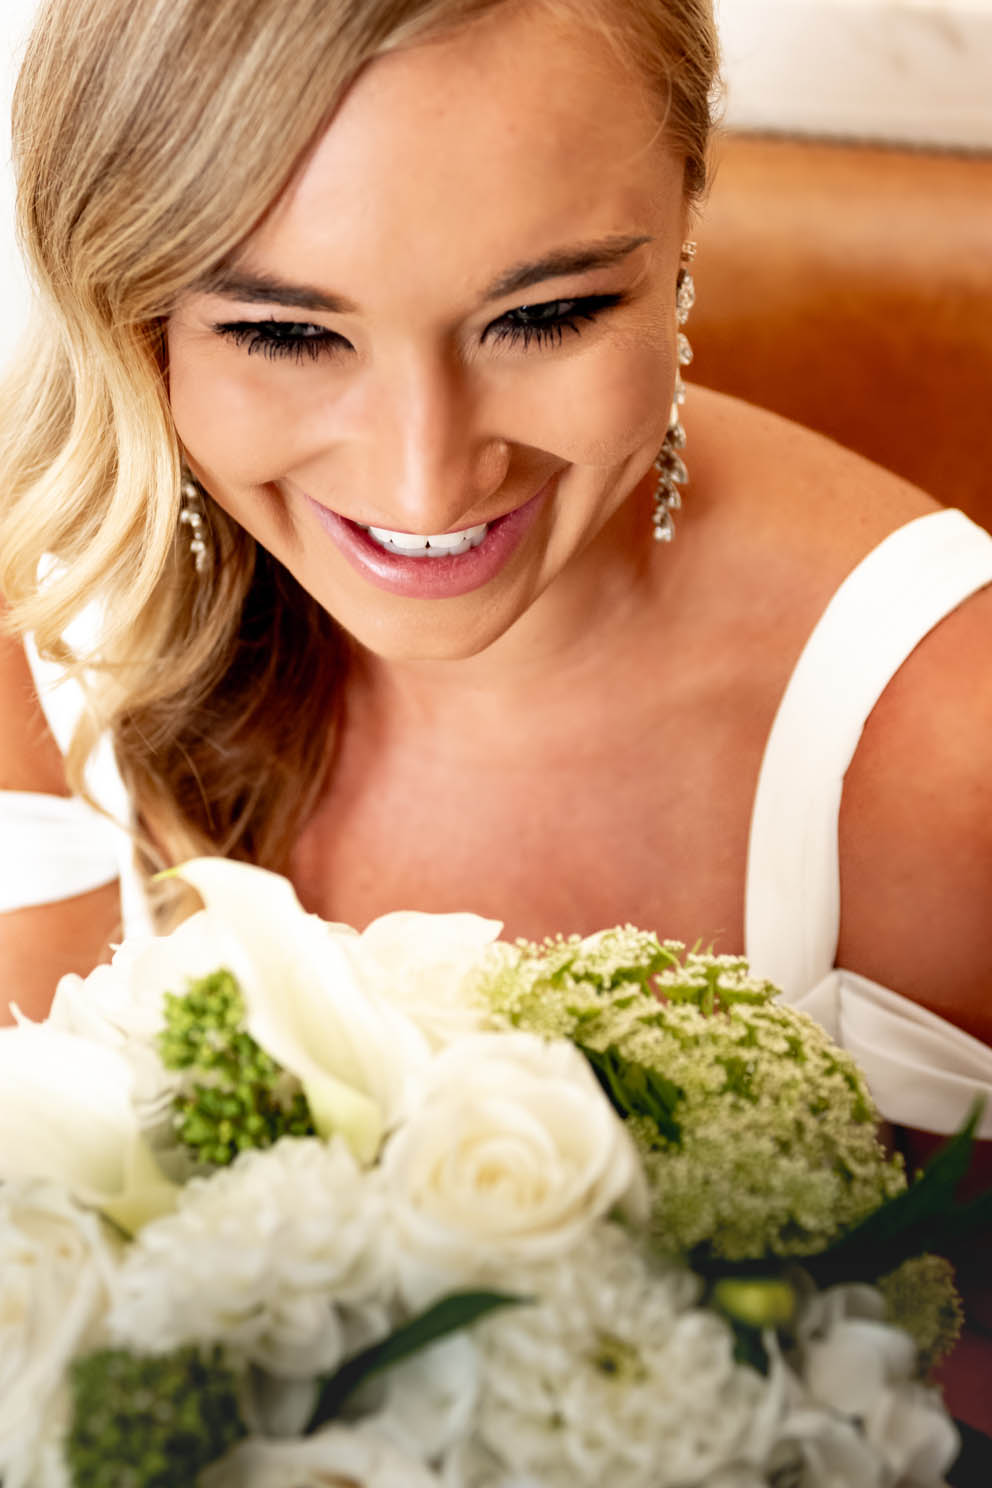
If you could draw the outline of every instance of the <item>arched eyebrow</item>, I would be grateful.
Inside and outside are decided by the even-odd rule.
[[[582,273],[611,266],[627,257],[636,249],[652,241],[649,236],[614,237],[554,250],[538,259],[518,264],[496,278],[484,291],[483,300],[495,300],[517,292],[548,279]]]
[[[273,275],[233,264],[222,264],[194,285],[195,291],[238,301],[335,314],[358,313],[358,306],[350,300],[309,285],[288,282]],[[501,273],[482,291],[481,302],[500,299],[552,278],[585,273],[620,262],[638,248],[652,241],[648,235],[609,238],[555,249],[538,259],[522,262]]]

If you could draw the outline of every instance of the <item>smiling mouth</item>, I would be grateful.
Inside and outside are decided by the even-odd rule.
[[[417,534],[401,532],[356,523],[372,540],[386,551],[404,557],[434,559],[461,555],[481,545],[490,529],[491,523],[484,523],[459,531],[440,534]]]

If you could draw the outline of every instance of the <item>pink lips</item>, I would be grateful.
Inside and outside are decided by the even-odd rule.
[[[410,598],[444,598],[462,596],[489,582],[509,560],[534,522],[553,483],[549,481],[526,503],[492,522],[481,544],[464,553],[436,558],[411,558],[389,551],[378,543],[358,524],[334,512],[307,496],[307,501],[317,519],[352,566],[375,586],[390,593]]]

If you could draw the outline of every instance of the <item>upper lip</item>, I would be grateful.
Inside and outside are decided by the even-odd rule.
[[[550,478],[530,495],[497,513],[484,517],[476,517],[469,521],[462,521],[459,526],[440,530],[439,535],[447,535],[468,530],[473,527],[492,524],[520,509],[546,490],[552,478]],[[410,535],[429,536],[433,533],[413,533],[411,529],[392,526],[391,522],[376,519],[366,520],[339,511],[314,497],[309,497],[314,501],[343,520],[364,528],[375,527],[381,530],[409,533]]]

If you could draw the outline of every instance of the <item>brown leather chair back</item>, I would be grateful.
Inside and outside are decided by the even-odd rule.
[[[834,437],[992,527],[992,158],[728,135],[717,144],[714,186],[697,228],[697,304],[687,329],[696,355],[690,376],[696,381],[761,404]]]

